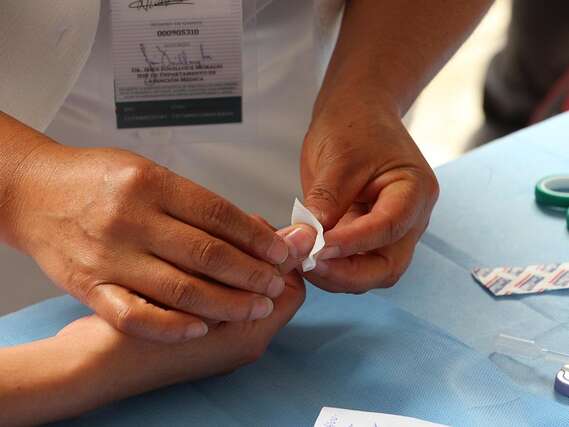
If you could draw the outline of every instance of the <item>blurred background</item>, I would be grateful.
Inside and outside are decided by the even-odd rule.
[[[511,12],[511,0],[497,0],[472,36],[423,93],[415,105],[409,130],[430,164],[435,167],[454,159],[466,151],[471,137],[483,123],[482,103],[484,80],[489,62],[494,55],[505,43]]]

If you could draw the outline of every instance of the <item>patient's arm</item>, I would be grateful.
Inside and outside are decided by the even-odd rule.
[[[168,345],[144,341],[126,336],[118,332],[98,317],[93,316],[81,319],[67,326],[57,336],[17,347],[0,349],[0,426],[32,425],[74,416],[113,401],[178,382],[194,380],[231,371],[258,358],[264,351],[271,339],[292,317],[304,300],[304,285],[297,273],[288,274],[286,291],[275,302],[275,310],[269,318],[257,321],[234,323],[221,323],[211,327],[207,336],[184,344]]]

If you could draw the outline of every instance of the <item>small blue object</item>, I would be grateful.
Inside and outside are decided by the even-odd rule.
[[[561,368],[556,377],[554,387],[556,392],[569,397],[569,365],[566,365]]]

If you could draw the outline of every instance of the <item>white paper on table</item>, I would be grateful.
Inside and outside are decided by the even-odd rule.
[[[475,268],[472,272],[473,277],[484,287],[486,288],[496,296],[505,296],[515,294],[526,294],[539,293],[569,288],[569,262],[564,263],[559,263],[543,265],[532,265],[525,267]]]
[[[315,228],[317,232],[317,236],[313,247],[307,259],[304,260],[302,264],[303,272],[313,271],[317,264],[317,255],[325,246],[324,231],[323,227],[317,219],[298,199],[295,199],[291,220],[291,225],[305,224]]]
[[[386,414],[351,410],[327,407],[324,407],[321,412],[313,427],[449,427],[413,418]]]

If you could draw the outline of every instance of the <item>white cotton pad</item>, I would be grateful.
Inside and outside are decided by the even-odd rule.
[[[322,225],[312,213],[297,199],[295,199],[291,220],[291,225],[306,224],[317,230],[317,236],[313,247],[307,259],[304,260],[302,264],[303,272],[308,272],[314,270],[317,264],[317,260],[316,258],[319,252],[325,247],[324,230]]]

